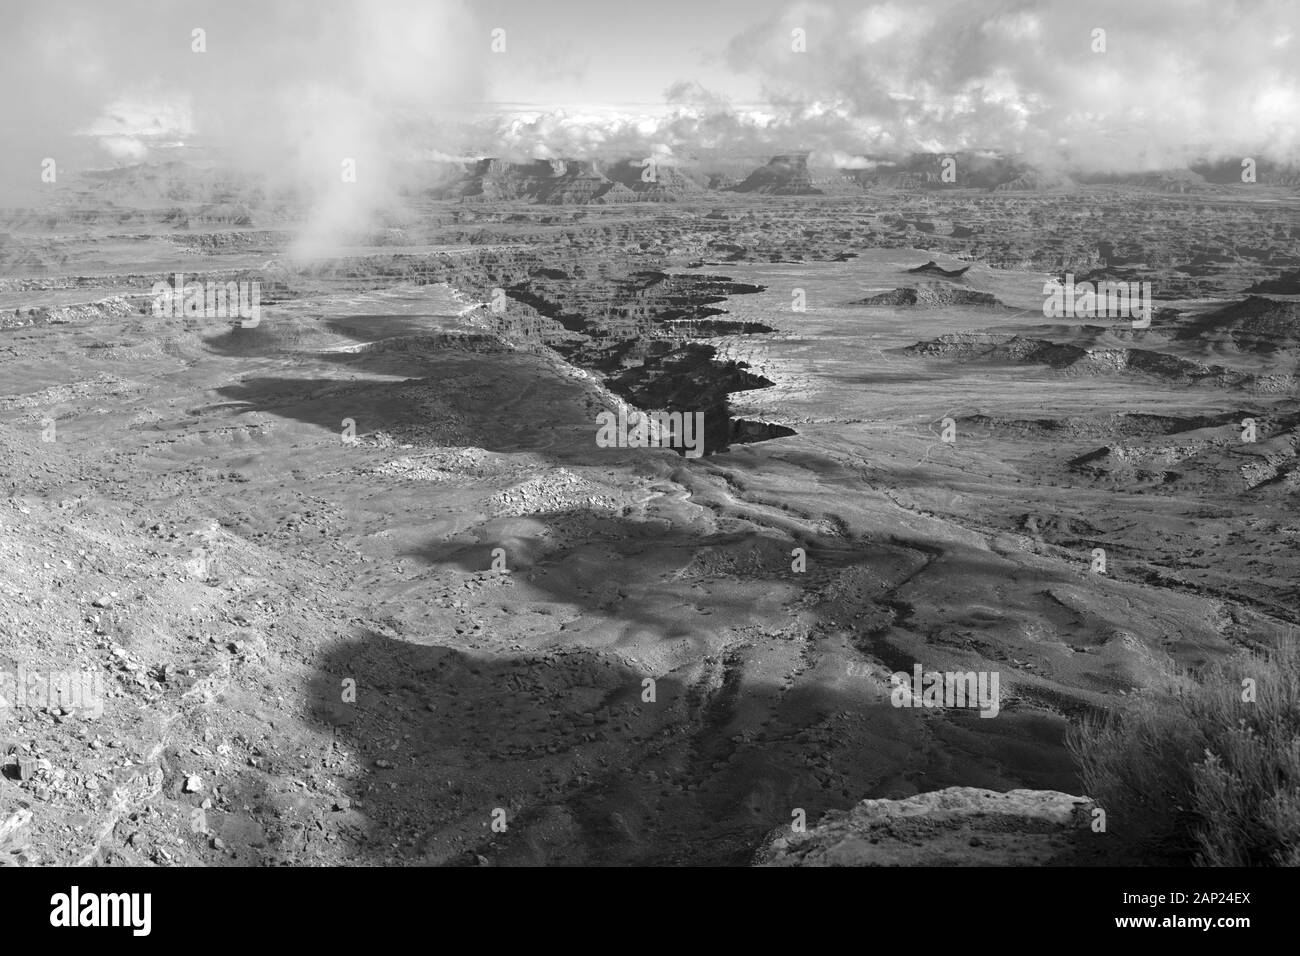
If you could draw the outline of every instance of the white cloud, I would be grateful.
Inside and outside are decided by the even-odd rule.
[[[114,159],[121,160],[141,161],[148,156],[150,147],[143,140],[127,136],[103,136],[100,140],[100,146],[108,152]]]
[[[1300,159],[1300,60],[1293,55],[1300,5],[1291,0],[1221,3],[1216,0],[980,0],[824,0],[791,4],[762,22],[737,21],[735,36],[717,35],[712,70],[729,66],[738,89],[761,82],[762,101],[740,105],[688,75],[662,93],[663,105],[603,109],[597,101],[522,111],[477,108],[502,70],[537,70],[538,62],[490,56],[485,25],[467,0],[235,0],[216,6],[197,0],[177,0],[164,18],[151,0],[72,4],[78,16],[51,1],[17,9],[0,38],[0,87],[24,92],[0,100],[0,124],[15,147],[0,155],[0,188],[7,162],[29,178],[43,156],[63,155],[77,139],[124,161],[178,142],[219,147],[247,168],[339,207],[321,222],[357,221],[394,198],[392,175],[402,161],[432,154],[611,158],[644,156],[657,147],[681,156],[716,150],[747,156],[793,151],[861,159],[917,150],[998,149],[1041,162],[1069,161],[1093,169],[1177,164],[1207,144],[1221,154],[1287,161]],[[622,20],[591,20],[568,38],[575,50],[600,41],[602,31],[628,28]],[[345,195],[335,189],[341,157],[358,159],[358,187]],[[191,52],[188,31],[190,22],[206,25],[208,53]],[[792,51],[789,32],[797,25],[807,29],[807,53]],[[1092,53],[1092,29],[1107,29],[1107,52]]]

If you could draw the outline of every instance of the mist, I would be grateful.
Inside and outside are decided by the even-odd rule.
[[[758,79],[765,102],[736,105],[727,89],[706,88],[690,76],[645,94],[663,107],[631,110],[616,103],[525,110],[491,106],[494,79],[526,67],[525,54],[492,55],[488,39],[494,24],[512,22],[509,3],[485,9],[454,0],[301,0],[156,3],[132,0],[107,5],[56,0],[38,6],[6,6],[0,38],[0,126],[7,146],[0,158],[0,203],[40,200],[42,161],[53,157],[60,171],[196,157],[219,162],[302,201],[308,217],[296,253],[313,256],[400,209],[404,172],[413,160],[458,156],[603,159],[806,151],[820,164],[862,169],[886,157],[922,152],[994,150],[1040,165],[1083,171],[1127,171],[1185,165],[1194,159],[1248,156],[1290,165],[1300,159],[1300,60],[1296,48],[1300,8],[1285,0],[1228,3],[1106,0],[1083,8],[1065,1],[794,3],[751,25],[694,38],[738,78]],[[582,49],[615,41],[616,22],[559,7],[548,26],[511,41],[528,55],[567,50],[575,82],[580,85]],[[692,22],[690,5],[665,4],[655,14]]]
[[[401,164],[430,148],[438,104],[482,97],[481,71],[467,53],[469,34],[479,35],[465,4],[422,0],[294,0],[159,4],[129,0],[109,5],[56,2],[5,11],[0,77],[6,89],[0,120],[7,146],[0,172],[0,201],[40,195],[42,159],[54,158],[60,170],[182,158],[215,161],[273,191],[293,191],[310,211],[297,252],[315,255],[397,202]]]

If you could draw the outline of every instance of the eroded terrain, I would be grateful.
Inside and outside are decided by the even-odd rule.
[[[1297,235],[1295,198],[1097,190],[1095,194],[696,195],[688,187],[673,205],[550,206],[438,193],[410,219],[311,265],[289,258],[294,222],[229,204],[102,210],[100,184],[51,213],[12,213],[0,249],[0,441],[5,485],[0,514],[2,664],[98,673],[109,695],[98,718],[64,707],[0,709],[0,820],[31,812],[2,854],[15,863],[747,863],[771,830],[873,797],[904,797],[949,786],[1080,792],[1062,737],[1068,719],[1153,682],[1159,674],[1277,638],[1297,623]],[[1152,280],[1160,311],[1148,330],[1113,321],[1046,320],[1041,307],[1045,272]],[[669,449],[596,447],[596,413],[622,406],[705,412],[707,456],[690,460]],[[891,707],[889,674],[919,662],[928,670],[995,670],[1001,677],[1000,714]],[[261,323],[153,316],[149,287],[173,275],[261,282]]]

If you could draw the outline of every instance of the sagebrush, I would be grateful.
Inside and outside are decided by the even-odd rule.
[[[1082,720],[1068,735],[1069,748],[1078,762],[1086,791],[1106,812],[1108,831],[1124,840],[1129,847],[1166,862],[1214,866],[1300,866],[1300,652],[1290,645],[1265,652],[1242,653],[1195,676],[1185,673],[1172,676],[1162,688],[1137,696],[1109,716]]]

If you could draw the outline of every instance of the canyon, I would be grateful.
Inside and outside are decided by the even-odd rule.
[[[857,837],[922,810],[968,843],[964,812],[1044,827],[1028,844],[994,837],[977,858],[1110,863],[1124,854],[1071,816],[1087,802],[1062,738],[1072,719],[1108,710],[1177,667],[1196,667],[1295,633],[1296,613],[1300,196],[1281,172],[1247,187],[1215,169],[1089,182],[996,162],[947,187],[930,156],[875,171],[818,171],[784,154],[734,175],[660,165],[651,184],[636,163],[479,161],[430,167],[374,229],[349,234],[316,259],[291,255],[306,218],[294,197],[261,192],[210,169],[143,165],[65,179],[45,202],[0,213],[0,555],[0,669],[92,673],[108,687],[102,715],[58,705],[0,708],[0,821],[26,814],[0,845],[4,863],[485,865],[920,862],[906,841],[866,850]],[[1080,281],[1149,281],[1155,309],[1150,322],[1046,315],[1042,284],[1069,271]],[[997,719],[969,709],[893,707],[889,674],[914,670],[998,674]],[[152,287],[180,273],[198,283],[258,283],[261,321],[154,313]],[[703,452],[597,443],[600,415],[703,414]],[[811,843],[789,841],[796,810],[809,819]]]

